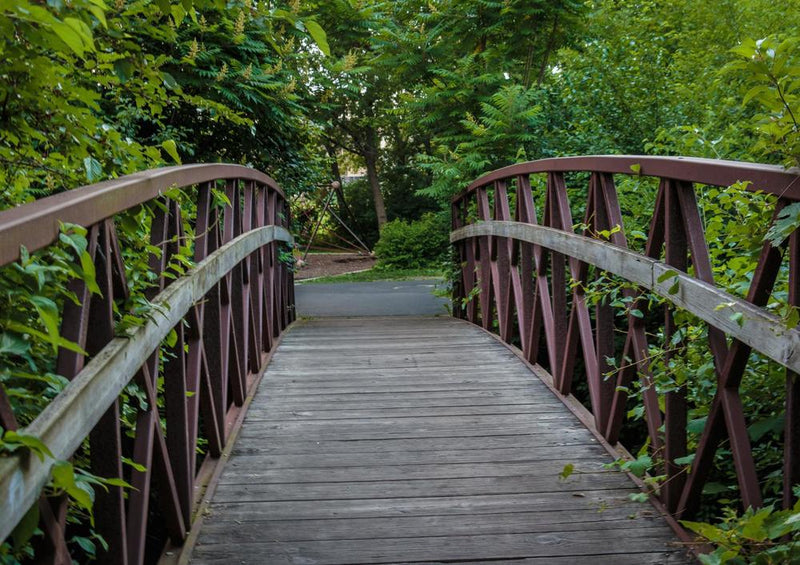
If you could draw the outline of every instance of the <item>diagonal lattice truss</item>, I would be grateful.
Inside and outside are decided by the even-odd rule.
[[[70,289],[79,300],[63,304],[61,335],[79,347],[59,350],[56,371],[72,382],[25,431],[42,438],[57,458],[67,459],[88,436],[92,474],[105,478],[124,479],[134,488],[97,489],[94,510],[96,529],[109,546],[97,556],[100,563],[137,564],[145,562],[149,536],[164,529],[173,543],[182,543],[194,522],[198,488],[209,476],[209,464],[219,458],[230,437],[235,422],[282,330],[294,319],[292,274],[280,256],[280,245],[288,240],[289,209],[282,191],[268,176],[244,167],[225,165],[198,165],[154,170],[58,195],[0,214],[3,246],[0,250],[0,264],[16,260],[21,244],[31,251],[48,246],[58,237],[58,221],[76,223],[88,227],[88,248],[100,293],[92,293],[83,280],[72,281]],[[36,550],[37,563],[72,564],[67,544],[67,498],[39,496],[52,462],[29,457],[0,458],[0,497],[4,519],[3,539],[39,495],[38,505],[43,538]],[[157,284],[146,292],[155,308],[148,323],[124,337],[115,336],[116,310],[128,296],[124,246],[118,233],[115,215],[149,202],[155,203],[150,234],[149,270],[158,276]],[[132,380],[143,393],[145,402],[136,403],[135,429],[129,438],[121,427],[119,394]],[[185,245],[192,246],[195,267],[173,283],[167,267]],[[180,187],[196,187],[190,215],[174,200],[161,194]],[[9,431],[19,427],[8,398],[0,386],[0,426]],[[197,461],[199,437],[206,444],[207,462]],[[185,225],[191,225],[195,240],[188,242]],[[134,463],[123,468],[123,457]],[[174,340],[163,338],[173,331]]]
[[[614,445],[618,440],[625,421],[630,385],[638,378],[651,450],[662,460],[666,477],[659,494],[666,511],[684,519],[697,511],[702,490],[713,469],[715,455],[722,441],[728,439],[744,506],[761,507],[762,497],[739,389],[753,348],[786,367],[783,491],[785,505],[793,503],[791,486],[800,483],[800,391],[796,379],[800,349],[800,333],[763,308],[770,298],[781,269],[788,267],[788,304],[796,307],[800,298],[800,249],[796,230],[782,247],[764,243],[745,301],[716,288],[694,184],[727,186],[747,180],[749,188],[776,195],[775,215],[788,204],[800,199],[800,177],[779,167],[698,159],[623,157],[555,158],[508,167],[483,176],[452,200],[453,231],[451,235],[461,267],[460,279],[454,283],[454,314],[498,333],[502,340],[518,345],[530,362],[546,364],[561,395],[571,395],[575,377],[585,378],[595,429]],[[645,289],[666,299],[659,328],[664,341],[670,344],[677,330],[673,315],[677,306],[707,322],[708,352],[713,360],[717,389],[691,467],[674,462],[687,456],[687,401],[685,387],[676,387],[662,394],[654,387],[648,338],[652,334],[653,312],[648,315]],[[643,254],[629,250],[614,175],[654,176],[659,182]],[[622,329],[610,300],[590,305],[585,292],[589,283],[607,272],[637,284],[622,287],[628,317]],[[565,174],[574,172],[588,176],[588,187],[580,195],[585,212],[582,224],[574,225]],[[532,178],[545,185],[535,203]]]

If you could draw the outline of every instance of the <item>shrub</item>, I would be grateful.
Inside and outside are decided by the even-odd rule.
[[[419,220],[410,222],[398,219],[387,223],[383,228],[378,242],[375,247],[375,252],[378,257],[377,268],[390,268],[413,269],[438,266],[446,257],[449,244],[449,217],[444,213],[426,213]]]

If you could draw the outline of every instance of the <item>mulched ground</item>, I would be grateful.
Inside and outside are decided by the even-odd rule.
[[[301,280],[319,277],[343,274],[372,268],[376,262],[376,258],[365,254],[351,253],[324,253],[316,254],[312,253],[307,256],[305,265],[298,268],[295,274],[295,280]]]

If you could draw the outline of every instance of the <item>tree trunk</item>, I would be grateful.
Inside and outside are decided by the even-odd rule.
[[[326,150],[331,160],[331,171],[333,180],[339,183],[338,186],[333,185],[333,189],[335,190],[339,207],[340,216],[344,217],[347,216],[351,223],[354,230],[361,234],[361,229],[356,218],[346,200],[344,192],[342,179],[335,148],[326,144]]]
[[[556,46],[559,20],[559,15],[557,12],[554,16],[553,24],[546,48],[542,58],[537,84],[541,85],[545,79],[545,75],[550,56]]]
[[[374,203],[379,230],[388,222],[384,200],[380,187],[377,171],[377,160],[378,154],[377,137],[373,128],[368,127],[366,131],[367,150],[364,156],[366,165],[368,181],[372,190]]]

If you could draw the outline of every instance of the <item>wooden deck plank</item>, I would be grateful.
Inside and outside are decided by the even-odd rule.
[[[218,522],[207,525],[205,542],[209,544],[232,543],[251,543],[260,536],[287,541],[316,541],[348,539],[390,539],[471,535],[551,533],[564,533],[582,530],[605,530],[611,526],[622,529],[630,526],[630,518],[606,518],[575,522],[574,514],[569,512],[552,512],[547,515],[548,520],[544,523],[540,513],[518,513],[497,515],[498,520],[486,520],[484,516],[421,516],[300,521],[251,521],[242,523],[240,528],[232,532],[229,524]],[[640,517],[636,529],[648,529],[657,538],[663,538],[660,524],[652,518]]]
[[[231,563],[233,557],[236,563],[312,563],[321,565],[346,563],[353,564],[396,563],[401,560],[416,561],[429,559],[433,555],[438,555],[440,559],[452,562],[459,560],[491,560],[499,558],[514,559],[530,557],[571,556],[575,562],[595,562],[595,556],[602,553],[609,542],[607,530],[579,530],[565,533],[504,534],[399,538],[347,539],[316,541],[267,541],[251,544],[217,544],[199,545],[195,551],[196,563]],[[617,554],[634,554],[655,543],[667,544],[668,537],[657,534],[660,528],[633,528],[628,527],[615,541],[613,552]]]
[[[605,467],[612,459],[580,422],[515,355],[477,327],[449,318],[340,319],[300,321],[286,333],[254,400],[204,520],[190,563],[293,564],[492,562],[566,564],[691,563],[654,507],[629,500],[636,488],[625,475]],[[559,473],[570,462],[576,470],[567,480],[559,480]]]
[[[337,500],[359,498],[404,498],[418,496],[422,487],[429,496],[454,496],[516,494],[559,491],[577,493],[578,498],[585,490],[624,489],[631,488],[628,479],[618,473],[598,472],[578,474],[567,481],[560,481],[554,484],[550,477],[542,477],[535,475],[522,475],[433,479],[411,479],[387,481],[277,483],[226,482],[218,485],[214,500],[219,503],[240,501]]]
[[[452,437],[433,437],[409,439],[385,438],[369,440],[300,440],[296,439],[278,440],[273,439],[262,444],[251,442],[246,445],[238,445],[234,448],[233,455],[251,455],[281,453],[286,455],[308,453],[328,453],[339,454],[348,453],[379,454],[397,451],[403,452],[434,451],[453,449],[454,442]],[[586,429],[577,428],[572,430],[560,430],[550,433],[488,436],[476,437],[462,437],[457,441],[458,449],[467,450],[476,450],[487,449],[487,441],[494,448],[508,448],[513,447],[527,449],[532,447],[580,445],[596,441]]]

